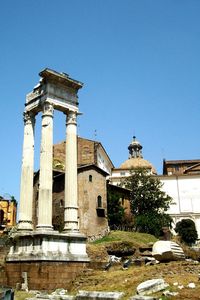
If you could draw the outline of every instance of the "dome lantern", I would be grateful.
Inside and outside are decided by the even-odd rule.
[[[143,148],[139,141],[137,141],[135,136],[133,136],[133,139],[131,143],[128,148],[129,152],[129,158],[143,158],[142,153],[142,148]]]

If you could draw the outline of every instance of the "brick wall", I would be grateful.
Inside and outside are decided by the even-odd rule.
[[[78,165],[92,164],[95,163],[96,160],[95,155],[95,142],[90,140],[85,139],[78,137],[77,142],[77,161]],[[62,170],[64,170],[64,168],[62,168],[63,165],[65,165],[65,142],[60,142],[62,143],[56,144],[53,147],[54,166],[55,167],[57,166],[58,170],[61,167],[61,171]]]
[[[28,288],[32,290],[54,290],[60,288],[69,289],[73,280],[75,279],[77,275],[81,273],[84,268],[86,267],[86,263],[76,262],[29,262],[25,263],[25,262],[21,263],[6,263],[7,285],[14,288],[17,283],[23,283],[22,272],[27,272],[28,282]]]

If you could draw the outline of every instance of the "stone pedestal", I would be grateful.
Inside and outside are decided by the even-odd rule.
[[[41,231],[26,232],[18,234],[18,233],[13,236],[12,245],[9,252],[7,256],[7,262],[12,261],[12,262],[17,261],[25,262],[26,261],[75,261],[88,262],[89,260],[86,251],[86,239],[85,235],[72,233],[64,234],[54,231],[51,232],[47,231],[43,231],[39,230]]]

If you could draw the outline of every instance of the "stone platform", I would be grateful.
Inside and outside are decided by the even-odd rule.
[[[41,231],[37,230],[39,231],[21,232],[19,231],[12,236],[12,245],[6,259],[7,262],[13,262],[36,261],[63,261],[90,262],[86,252],[86,236],[77,232],[65,233],[61,233],[54,231]]]
[[[19,231],[12,236],[12,245],[6,259],[6,263],[5,270],[6,268],[7,285],[14,287],[18,284],[22,284],[24,280],[24,274],[26,274],[28,288],[35,290],[53,290],[57,288],[68,288],[68,286],[75,277],[88,265],[89,261],[86,251],[86,236],[77,232],[65,233],[61,233],[54,231],[43,231],[35,230],[37,231],[23,232]]]

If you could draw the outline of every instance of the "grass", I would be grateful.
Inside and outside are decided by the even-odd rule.
[[[26,298],[30,298],[35,296],[34,294],[24,291],[15,291],[14,296],[14,300],[25,300]]]
[[[141,247],[153,242],[154,243],[157,239],[153,236],[149,234],[143,233],[134,232],[116,231],[111,231],[109,234],[101,239],[95,241],[90,244],[92,244],[96,245],[100,244],[104,244],[118,241],[123,242],[129,242],[133,244],[133,245],[137,247]]]

